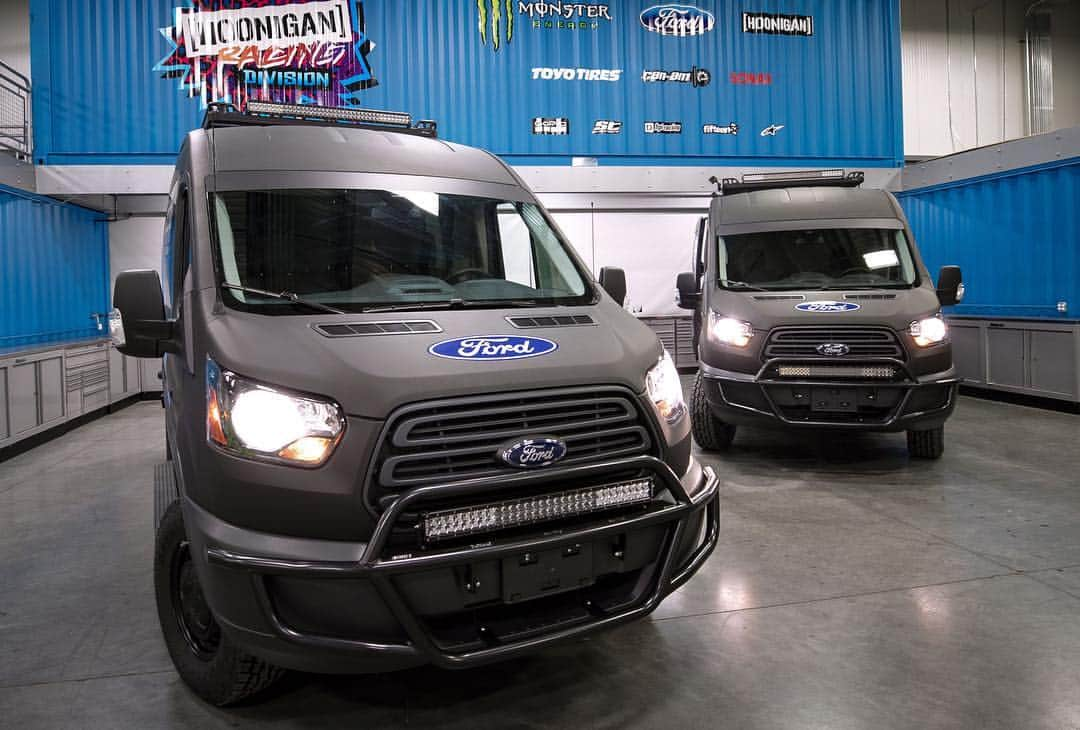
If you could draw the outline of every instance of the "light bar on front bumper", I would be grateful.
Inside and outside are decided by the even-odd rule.
[[[848,378],[891,379],[896,375],[896,367],[889,365],[777,365],[776,372],[780,377],[793,378]]]
[[[437,511],[423,515],[424,540],[434,541],[531,524],[648,502],[653,496],[656,487],[652,477],[634,480],[478,505]]]

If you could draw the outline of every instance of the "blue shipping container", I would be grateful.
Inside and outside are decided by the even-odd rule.
[[[927,264],[934,273],[941,264],[961,265],[967,292],[963,303],[951,309],[957,314],[1003,317],[1080,318],[1080,157],[1066,160],[897,193]],[[1059,302],[1065,302],[1066,312],[1059,311]]]
[[[101,335],[90,315],[108,311],[109,268],[106,218],[103,214],[0,185],[0,279],[4,284],[0,289],[0,349]]]
[[[206,101],[257,98],[406,110],[418,118],[437,119],[443,138],[488,148],[518,164],[565,164],[570,156],[594,156],[606,164],[901,166],[902,160],[899,0],[690,0],[684,3],[626,0],[574,3],[486,0],[30,0],[36,158],[44,164],[171,164],[184,132],[199,125]],[[317,6],[309,28],[295,25]],[[298,54],[297,32],[306,43]]]

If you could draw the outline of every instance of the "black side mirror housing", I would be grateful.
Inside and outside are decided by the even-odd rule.
[[[601,286],[620,306],[624,305],[627,291],[626,278],[624,270],[616,267],[602,267],[599,274],[599,282]]]
[[[680,308],[694,310],[700,304],[701,294],[698,285],[698,277],[692,272],[682,272],[677,275],[676,284],[676,303]]]
[[[117,349],[125,355],[143,358],[157,358],[168,352],[175,353],[179,351],[174,322],[166,320],[161,284],[158,274],[152,270],[133,270],[120,273],[115,282],[113,297],[114,311],[110,316],[110,331]]]
[[[959,303],[963,297],[963,286],[961,270],[959,266],[950,265],[941,267],[937,283],[937,295],[941,306],[950,306]]]

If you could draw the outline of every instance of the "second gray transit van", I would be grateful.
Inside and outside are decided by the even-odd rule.
[[[953,365],[951,342],[940,307],[957,303],[963,292],[959,267],[943,266],[936,287],[922,261],[906,219],[896,199],[886,190],[860,189],[864,173],[836,170],[795,173],[760,173],[723,181],[696,233],[694,271],[679,274],[676,287],[680,306],[694,311],[697,352],[700,364],[691,401],[694,437],[704,449],[728,449],[740,424],[843,430],[906,431],[910,455],[938,459],[944,450],[944,423],[954,408],[959,380]]]
[[[407,114],[250,102],[245,112],[214,104],[201,128],[187,134],[176,165],[166,223],[161,279],[152,271],[127,271],[117,278],[110,327],[122,353],[163,359],[167,460],[157,469],[154,576],[161,630],[180,677],[200,696],[218,706],[235,702],[271,684],[285,667],[320,672],[380,672],[429,663],[457,669],[500,660],[645,616],[699,568],[717,544],[717,477],[691,457],[690,419],[673,362],[650,330],[622,308],[626,280],[618,269],[604,269],[598,286],[539,202],[510,167],[488,152],[440,141],[433,122],[413,123]]]

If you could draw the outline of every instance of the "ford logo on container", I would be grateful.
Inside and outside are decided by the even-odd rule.
[[[844,302],[821,300],[823,301],[810,301],[797,304],[794,309],[805,312],[826,313],[854,311],[860,309],[860,305],[852,302]]]
[[[702,35],[712,30],[715,24],[715,18],[712,13],[694,6],[678,4],[665,4],[650,7],[641,12],[639,18],[643,27],[652,32],[667,36],[691,36]]]
[[[545,355],[555,351],[559,346],[554,342],[543,338],[512,335],[479,335],[441,341],[431,346],[428,352],[439,357],[458,360],[478,360],[493,361],[522,359]]]
[[[517,441],[500,449],[498,455],[503,462],[511,466],[528,469],[549,466],[560,460],[565,456],[567,449],[566,443],[557,438],[549,437],[533,437]]]

